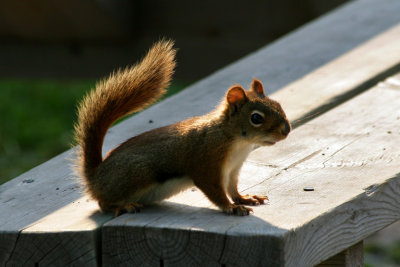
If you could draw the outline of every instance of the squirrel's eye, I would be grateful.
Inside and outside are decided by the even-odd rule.
[[[264,118],[260,113],[256,112],[255,112],[251,115],[250,120],[250,121],[253,125],[254,126],[260,126],[263,122],[264,124]]]

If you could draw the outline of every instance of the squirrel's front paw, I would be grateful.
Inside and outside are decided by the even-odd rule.
[[[265,201],[268,200],[268,197],[266,196],[255,195],[251,196],[247,194],[245,195],[239,195],[239,196],[234,198],[233,200],[235,204],[253,205],[257,205],[264,204]]]
[[[241,216],[245,216],[251,214],[249,213],[254,211],[250,208],[246,207],[242,205],[238,205],[232,204],[224,209],[223,211],[228,214],[231,215],[231,214]]]
[[[144,206],[138,203],[128,203],[123,206],[116,208],[114,213],[116,217],[121,215],[125,213],[136,213],[140,212],[140,209]]]

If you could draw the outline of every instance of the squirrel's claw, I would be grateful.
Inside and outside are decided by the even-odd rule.
[[[114,213],[115,217],[119,216],[125,213],[139,213],[143,205],[142,205],[138,203],[130,203],[123,206],[116,208]]]
[[[236,204],[253,205],[253,206],[256,205],[264,204],[266,200],[269,200],[267,196],[263,196],[255,195],[251,196],[247,194],[245,195],[239,195],[238,197],[234,198],[234,203]]]
[[[250,214],[250,212],[253,212],[253,209],[246,207],[242,205],[238,205],[232,204],[223,210],[226,214],[231,215],[246,216]]]

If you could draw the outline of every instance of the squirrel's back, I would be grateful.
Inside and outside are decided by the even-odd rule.
[[[105,135],[109,127],[117,120],[122,117],[131,113],[136,112],[151,104],[162,96],[165,92],[165,88],[169,85],[175,66],[175,52],[172,41],[160,41],[153,46],[142,60],[135,65],[111,74],[109,78],[98,83],[95,88],[83,99],[78,108],[78,120],[75,126],[75,139],[79,147],[77,162],[77,171],[87,185],[88,191],[93,195],[91,183],[92,185],[97,168],[103,162],[102,153],[102,147]]]

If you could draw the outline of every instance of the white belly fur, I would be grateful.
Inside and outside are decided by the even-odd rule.
[[[238,141],[234,143],[229,151],[229,153],[223,167],[223,174],[224,176],[223,185],[226,191],[227,190],[231,176],[232,171],[236,170],[241,167],[243,163],[246,159],[249,154],[253,149],[253,145],[250,143],[243,141]]]
[[[150,204],[158,202],[170,197],[183,191],[192,186],[193,186],[193,182],[189,177],[184,176],[182,177],[172,178],[167,180],[163,183],[158,185],[153,188],[147,193],[140,197],[138,203],[146,205],[146,204]]]

